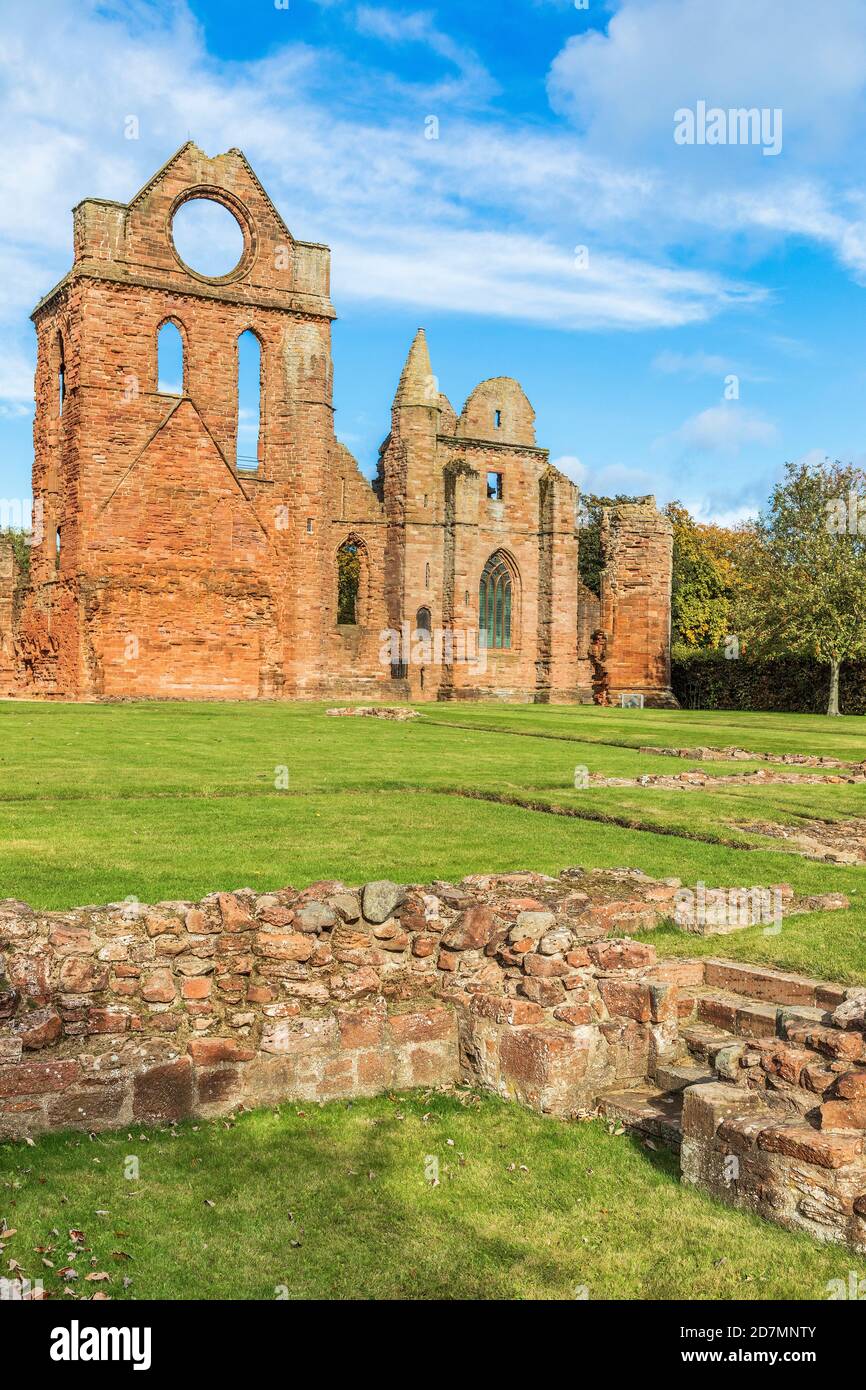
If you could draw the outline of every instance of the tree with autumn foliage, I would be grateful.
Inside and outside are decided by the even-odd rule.
[[[672,644],[694,649],[717,649],[740,628],[740,576],[743,552],[757,543],[754,528],[744,525],[733,530],[716,525],[696,522],[681,502],[673,501],[663,508],[673,527]]]
[[[827,715],[839,715],[839,670],[845,661],[866,657],[866,473],[855,465],[787,463],[784,480],[775,486],[768,509],[760,515],[756,530],[759,543],[744,552],[741,593],[750,650],[770,656],[793,652],[830,666]]]

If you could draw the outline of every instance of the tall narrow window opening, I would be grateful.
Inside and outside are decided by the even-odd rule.
[[[252,330],[247,330],[238,337],[237,352],[238,385],[237,396],[237,433],[236,464],[238,469],[253,470],[258,469],[262,458],[261,435],[262,358],[260,341]]]
[[[479,630],[485,633],[488,648],[509,649],[512,644],[512,578],[511,571],[502,553],[497,551],[487,562],[482,573],[479,585]]]
[[[66,390],[64,349],[62,336],[58,334],[58,364],[57,377],[58,399],[58,414],[62,417],[64,406]]]
[[[503,497],[503,474],[496,472],[487,472],[487,479],[486,488],[488,500],[494,500],[501,501]]]
[[[350,536],[339,548],[337,555],[337,625],[361,625],[365,620],[366,596],[368,585],[367,553],[363,542]]]
[[[160,394],[180,396],[184,393],[184,365],[183,340],[180,331],[175,323],[167,319],[159,328],[157,340],[157,389]]]

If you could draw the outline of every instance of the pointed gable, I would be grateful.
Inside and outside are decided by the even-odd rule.
[[[236,147],[211,158],[191,141],[183,145],[145,183],[128,203],[86,198],[74,210],[75,262],[72,273],[99,269],[120,279],[178,290],[191,286],[243,287],[272,293],[333,319],[334,311],[329,299],[329,252],[326,246],[296,240],[243,152]],[[237,221],[245,244],[238,264],[223,276],[202,275],[183,261],[174,244],[171,231],[174,215],[183,203],[201,197],[222,204]]]

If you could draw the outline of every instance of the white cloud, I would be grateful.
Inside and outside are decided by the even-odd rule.
[[[587,466],[576,456],[564,455],[550,461],[553,466],[580,487],[583,488],[588,474]]]
[[[818,10],[811,0],[653,0],[621,0],[605,31],[590,30],[571,37],[552,63],[547,84],[552,104],[580,130],[585,153],[602,154],[612,168],[638,163],[654,176],[653,216],[645,224],[648,239],[663,244],[677,237],[717,244],[720,234],[743,232],[770,240],[802,235],[828,247],[858,280],[866,280],[866,222],[856,176],[850,192],[852,165],[863,175],[862,151],[866,134],[866,9],[861,0],[836,0]],[[673,141],[674,113],[681,108],[693,109],[699,99],[711,106],[781,109],[783,120],[783,153],[768,160],[757,146],[680,146]]]
[[[571,251],[529,234],[416,229],[391,236],[387,244],[375,237],[367,242],[334,242],[333,292],[339,296],[412,303],[431,309],[449,307],[472,313],[551,324],[567,328],[614,327],[622,329],[672,327],[704,320],[714,312],[745,300],[758,301],[762,292],[729,283],[712,275],[632,262],[623,257],[597,256],[586,270],[577,270]]]
[[[6,403],[5,415],[23,415],[31,413],[34,392],[33,366],[30,354],[23,350],[3,343],[0,347],[0,400]]]
[[[655,494],[659,480],[657,471],[615,463],[594,467],[588,466],[575,456],[564,455],[551,461],[556,468],[576,483],[581,493],[602,496],[626,495],[631,496],[643,496]]]
[[[672,446],[691,453],[737,455],[746,446],[771,446],[778,440],[777,426],[756,412],[733,402],[726,402],[709,408],[689,418],[673,433],[656,442],[655,448],[668,448]]]
[[[728,377],[735,377],[738,382],[747,381],[754,383],[765,382],[771,379],[767,375],[761,374],[750,366],[732,358],[698,349],[690,352],[679,352],[672,350],[663,350],[654,356],[650,364],[653,369],[666,375],[681,376],[689,380],[697,380],[704,377],[718,378],[720,387],[724,382],[726,389]]]
[[[672,137],[674,111],[703,99],[713,106],[783,108],[785,143],[820,161],[840,156],[839,137],[851,121],[862,119],[866,74],[866,9],[859,0],[836,0],[818,10],[813,0],[681,0],[621,0],[605,31],[588,30],[569,39],[552,65],[548,84],[552,101],[610,154],[623,150],[667,155],[684,167]],[[719,150],[703,149],[697,162],[713,169],[737,167],[737,160],[712,158]],[[768,162],[757,149],[727,151],[759,166]]]
[[[354,19],[359,32],[395,44],[415,43],[423,45],[457,69],[457,78],[443,80],[429,89],[427,94],[431,100],[448,101],[455,99],[470,100],[475,104],[480,104],[499,91],[498,85],[472,50],[454,40],[436,25],[430,12],[398,12],[374,5],[360,5],[355,12]]]
[[[565,328],[656,328],[704,321],[721,310],[762,301],[763,289],[715,272],[675,268],[662,248],[619,244],[609,229],[637,221],[662,195],[651,173],[615,166],[566,132],[471,116],[471,93],[443,105],[439,140],[425,140],[421,105],[394,95],[386,74],[360,69],[336,50],[316,49],[289,40],[260,61],[220,63],[207,54],[199,28],[180,0],[161,13],[147,3],[123,9],[86,0],[75,7],[50,0],[38,8],[20,7],[5,16],[0,60],[0,120],[6,133],[5,159],[0,167],[0,326],[25,357],[33,350],[27,317],[35,301],[65,273],[71,261],[71,207],[86,195],[126,200],[188,136],[212,154],[237,145],[244,149],[296,236],[332,244],[335,295],[427,308],[507,317]],[[383,57],[404,41],[424,43],[454,67],[458,84],[473,62],[426,14],[399,14],[367,5],[355,20],[383,38]],[[589,268],[575,273],[574,247],[589,246]],[[123,138],[129,115],[138,119],[139,139]]]
[[[755,518],[760,508],[760,503],[742,503],[731,506],[715,502],[704,497],[696,498],[684,498],[683,503],[696,522],[716,525],[728,528],[733,528],[744,522]]]

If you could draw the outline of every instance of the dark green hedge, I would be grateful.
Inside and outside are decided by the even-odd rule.
[[[829,690],[829,668],[802,657],[789,656],[772,659],[726,659],[723,652],[675,648],[672,657],[672,684],[675,695],[684,708],[825,713]],[[866,662],[844,664],[840,676],[840,706],[843,714],[866,714]]]

